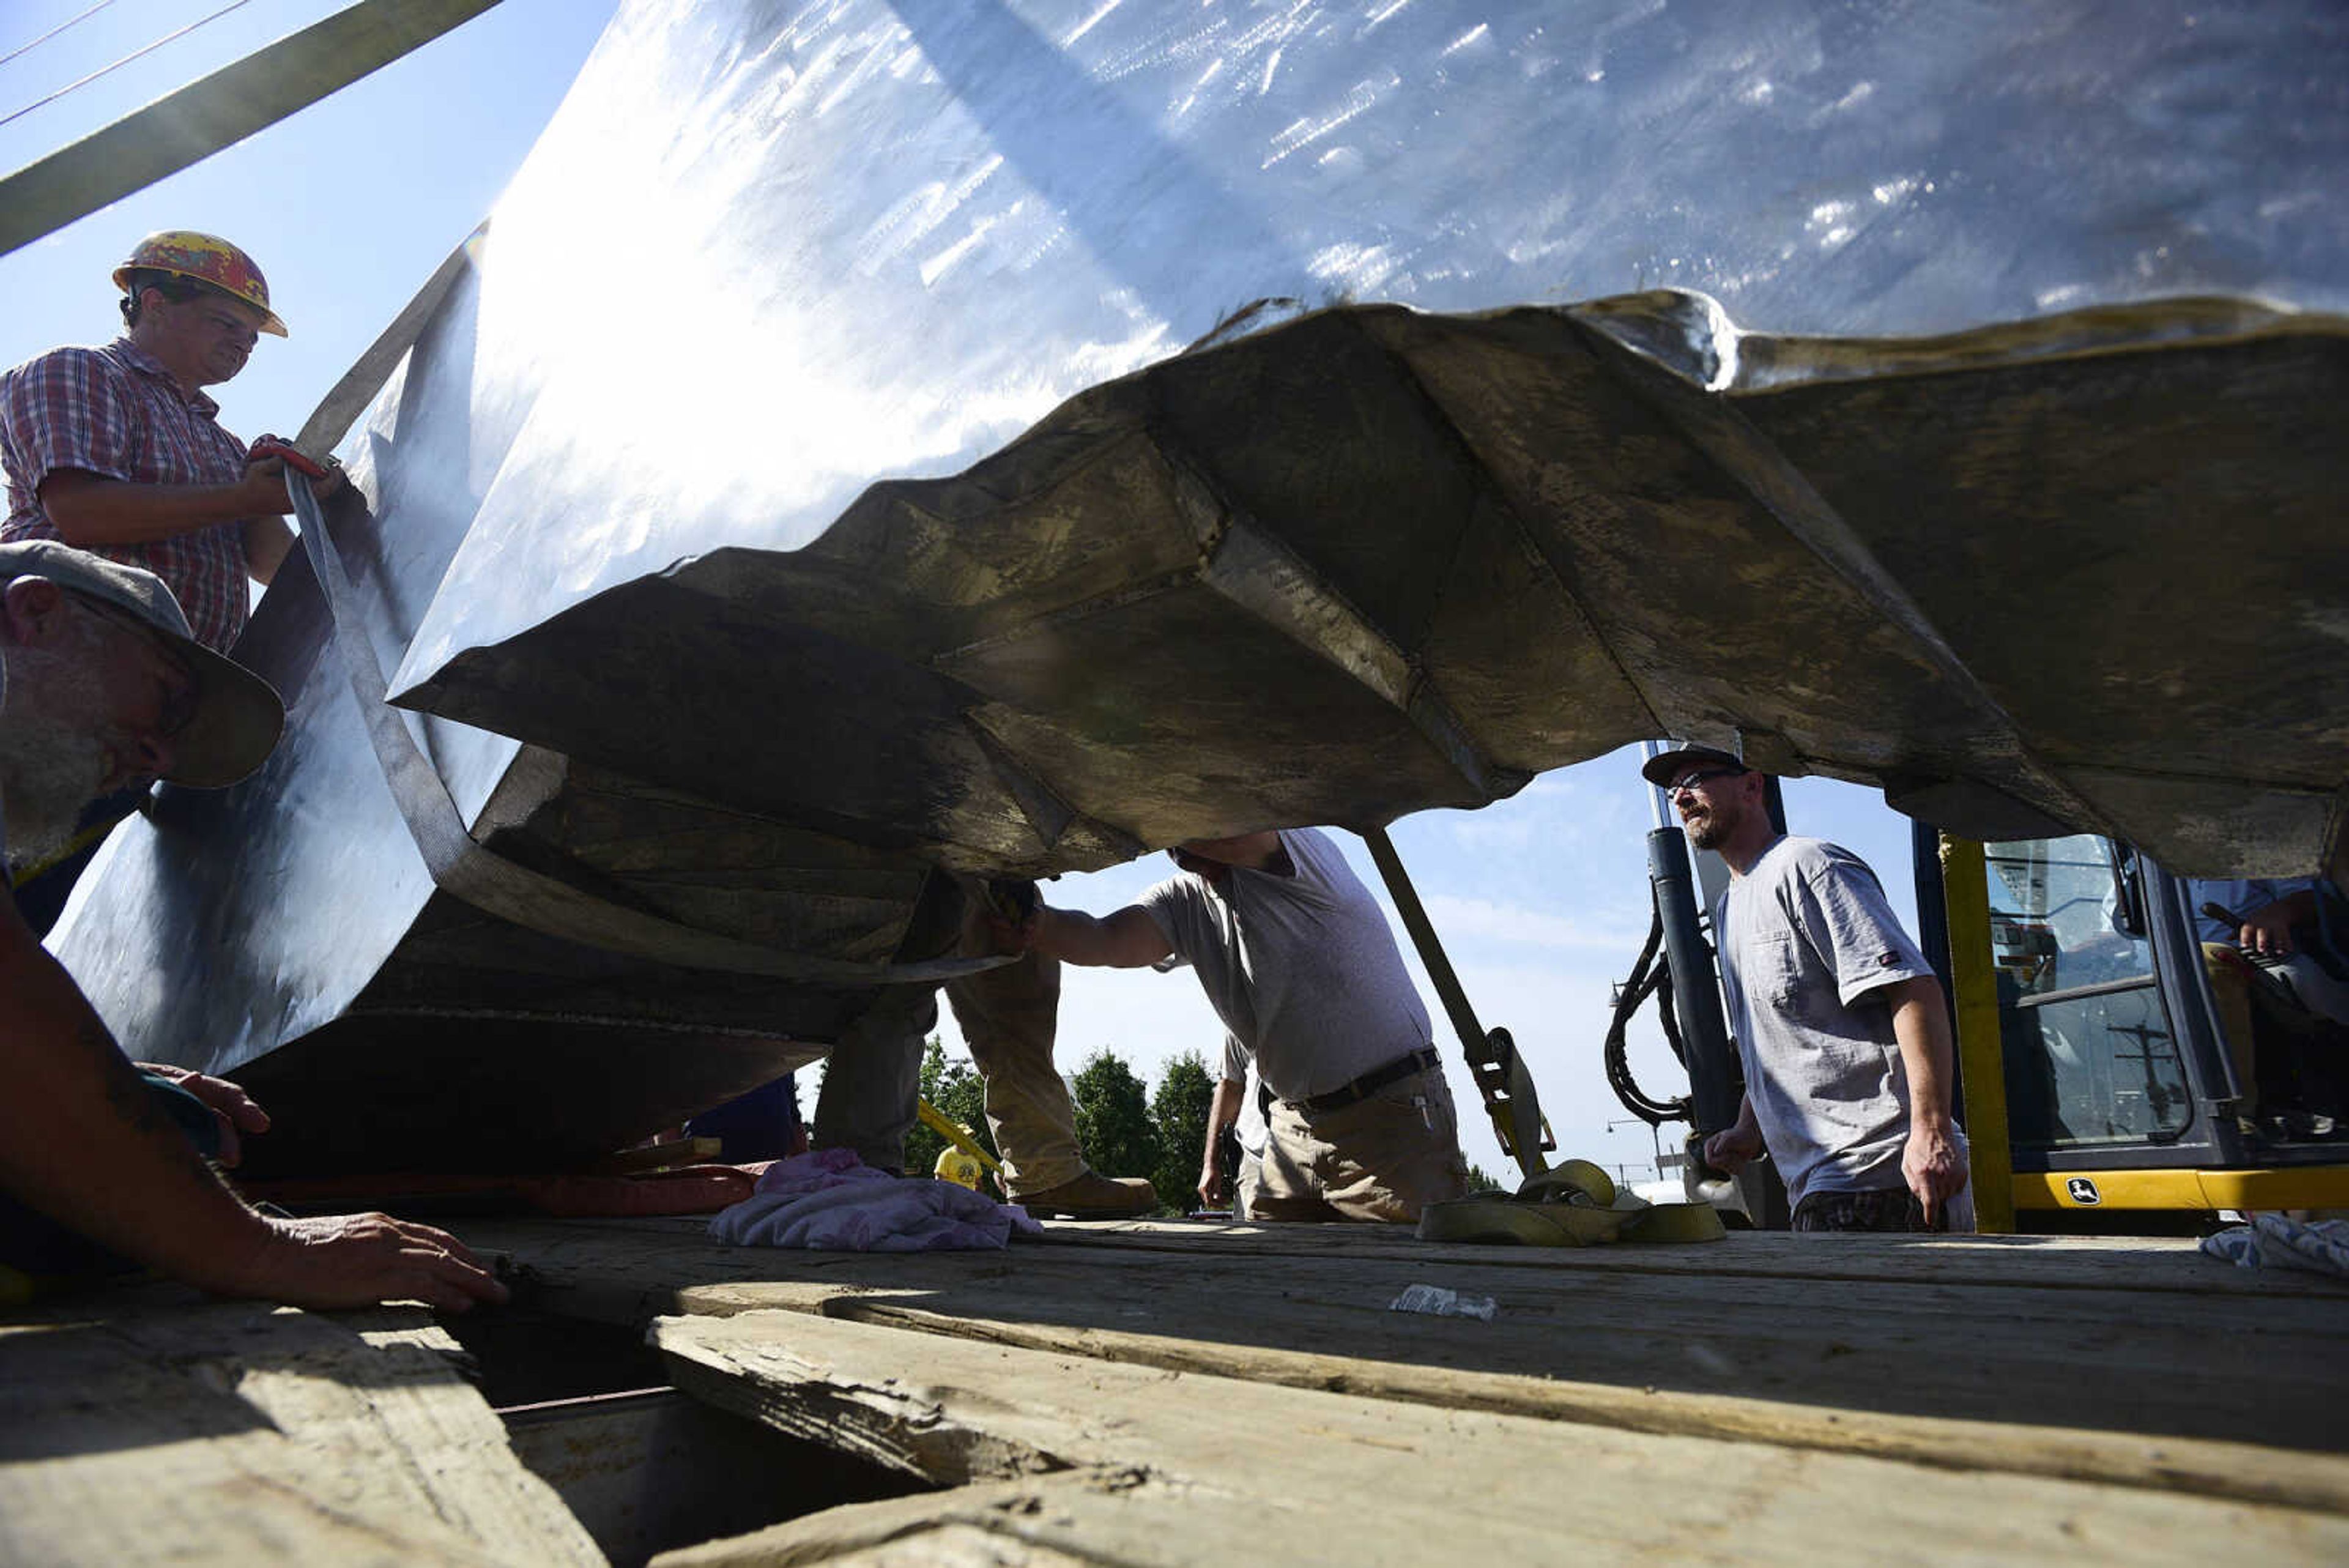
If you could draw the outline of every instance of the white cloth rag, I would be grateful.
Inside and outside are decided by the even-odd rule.
[[[762,1177],[753,1196],[712,1216],[709,1233],[722,1243],[819,1250],[897,1251],[1002,1249],[1013,1234],[1040,1237],[1043,1229],[1019,1206],[1001,1204],[957,1184],[931,1179],[902,1179],[861,1165],[851,1151],[822,1150],[777,1162]]]
[[[2202,1240],[2201,1251],[2246,1268],[2287,1267],[2349,1278],[2349,1220],[2336,1219],[2302,1222],[2276,1213],[2255,1213],[2248,1225],[2230,1228]]]

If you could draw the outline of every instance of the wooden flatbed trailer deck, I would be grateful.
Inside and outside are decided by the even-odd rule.
[[[1003,1253],[837,1254],[717,1248],[696,1220],[457,1220],[467,1242],[506,1260],[533,1338],[562,1324],[657,1345],[674,1404],[742,1417],[866,1474],[838,1486],[791,1457],[733,1461],[738,1487],[797,1499],[760,1530],[616,1533],[580,1472],[626,1469],[628,1395],[542,1401],[498,1414],[448,1355],[454,1342],[419,1313],[323,1316],[212,1302],[160,1285],[98,1293],[1,1326],[0,1556],[10,1562],[597,1562],[585,1517],[619,1561],[667,1544],[662,1564],[1331,1563],[1930,1560],[2344,1563],[2349,1546],[2349,1288],[2319,1277],[2230,1270],[2175,1240],[1736,1236],[1706,1247],[1537,1250],[1433,1245],[1385,1228],[1062,1224]],[[1493,1298],[1490,1321],[1389,1310],[1413,1283]],[[489,1319],[458,1327],[498,1382]],[[635,1475],[640,1513],[683,1471]]]

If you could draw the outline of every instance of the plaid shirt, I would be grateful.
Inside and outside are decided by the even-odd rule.
[[[103,348],[59,348],[0,376],[0,462],[5,468],[8,512],[0,540],[61,537],[38,501],[38,485],[58,469],[74,469],[134,483],[204,484],[237,482],[243,475],[245,446],[215,421],[218,405],[202,391],[185,392],[154,357],[122,337]],[[247,615],[247,566],[240,524],[230,522],[143,544],[96,547],[96,553],[154,572],[176,596],[199,641],[223,652],[242,632]]]

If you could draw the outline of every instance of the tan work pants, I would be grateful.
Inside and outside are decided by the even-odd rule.
[[[1468,1179],[1465,1160],[1459,1147],[1454,1105],[1440,1068],[1432,1068],[1397,1082],[1350,1106],[1313,1113],[1289,1102],[1274,1101],[1269,1116],[1259,1185],[1247,1203],[1249,1220],[1302,1221],[1348,1220],[1415,1223],[1424,1204],[1465,1196]]]
[[[2205,969],[2241,1094],[2238,1115],[2249,1118],[2256,1114],[2258,1103],[2255,1029],[2252,1014],[2251,964],[2238,950],[2226,944],[2207,941],[2201,944]]]
[[[1055,1188],[1087,1168],[1077,1140],[1073,1106],[1053,1060],[1061,978],[1059,961],[1032,952],[1017,962],[947,981],[944,989],[985,1085],[985,1110],[1003,1164],[1007,1190],[1014,1197]],[[814,1147],[852,1147],[869,1167],[902,1169],[905,1137],[915,1121],[922,1054],[937,1021],[936,987],[926,985],[889,986],[845,1032],[827,1062],[812,1139]],[[970,897],[945,928],[955,931],[950,950],[964,957],[990,951],[979,899]],[[905,951],[908,961],[941,956],[939,951]]]

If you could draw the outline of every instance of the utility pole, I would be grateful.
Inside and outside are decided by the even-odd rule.
[[[1659,1130],[1655,1125],[1637,1116],[1607,1121],[1604,1125],[1605,1129],[1611,1134],[1618,1127],[1635,1126],[1645,1127],[1651,1135],[1654,1176],[1661,1180],[1668,1168],[1678,1168],[1682,1157],[1676,1154],[1668,1157],[1662,1148]],[[1624,1168],[1619,1163],[1619,1175]],[[1668,1168],[1666,1163],[1668,1158],[1672,1162]]]

